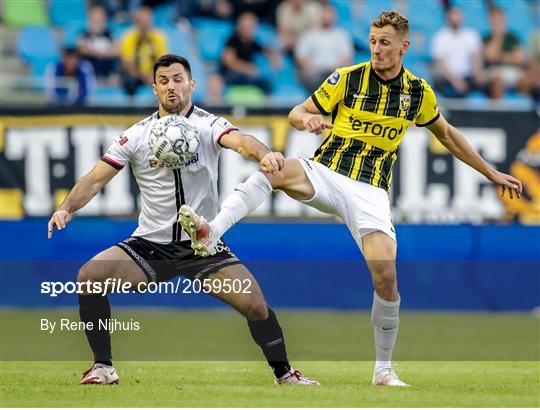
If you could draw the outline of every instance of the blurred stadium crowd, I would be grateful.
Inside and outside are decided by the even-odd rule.
[[[492,100],[540,102],[540,8],[537,0],[373,0],[365,1],[328,0],[188,0],[178,1],[156,0],[2,0],[2,90],[5,103],[51,103],[61,105],[149,105],[154,101],[149,85],[152,81],[152,62],[156,56],[169,52],[185,56],[190,60],[197,85],[194,101],[207,105],[290,106],[307,97],[335,68],[369,60],[368,34],[370,22],[383,10],[396,9],[410,18],[411,46],[404,63],[410,71],[431,83],[441,97],[463,98],[487,105]]]

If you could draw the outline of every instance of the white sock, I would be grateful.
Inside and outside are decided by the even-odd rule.
[[[383,369],[392,367],[391,360],[394,347],[398,331],[399,321],[399,314],[400,298],[393,302],[384,300],[374,292],[374,297],[371,318],[374,329],[374,334],[376,354],[375,373]]]
[[[264,202],[272,192],[272,185],[266,176],[262,172],[257,171],[248,178],[245,182],[240,184],[235,188],[234,192],[227,197],[221,205],[221,208],[218,214],[209,224],[214,235],[219,238],[229,229],[240,220],[255,210],[258,206]]]

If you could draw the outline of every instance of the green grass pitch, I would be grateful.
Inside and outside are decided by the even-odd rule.
[[[0,373],[0,406],[5,407],[540,407],[539,318],[523,314],[431,314],[404,312],[396,352],[397,372],[404,381],[413,384],[410,388],[388,388],[371,386],[372,333],[367,312],[277,311],[287,338],[289,355],[293,364],[307,375],[321,381],[321,387],[273,385],[273,375],[250,339],[245,323],[236,313],[229,311],[192,311],[150,310],[116,311],[115,318],[141,320],[141,332],[118,332],[112,336],[120,384],[115,386],[79,386],[80,374],[90,364],[88,349],[82,332],[66,332],[47,335],[39,330],[39,318],[57,319],[63,317],[77,318],[74,310],[22,311],[3,309],[2,314],[2,359]]]

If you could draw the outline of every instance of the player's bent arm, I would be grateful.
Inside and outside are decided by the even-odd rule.
[[[435,136],[453,155],[479,172],[489,179],[495,171],[470,145],[465,138],[462,133],[446,121],[442,115],[434,122],[427,127]]]
[[[220,144],[226,148],[234,150],[245,158],[249,160],[260,162],[261,168],[263,171],[273,173],[280,170],[283,166],[284,162],[284,158],[282,154],[278,152],[273,152],[261,142],[251,135],[244,134],[238,131],[231,131],[221,137]]]
[[[334,128],[332,124],[328,125],[310,96],[303,103],[296,106],[292,109],[288,116],[289,123],[296,129],[301,131],[306,130],[318,134],[322,133],[324,129]]]
[[[66,223],[71,219],[72,214],[83,207],[120,171],[102,161],[99,161],[93,169],[76,183],[66,198],[54,213],[48,223],[48,236],[51,237],[55,225],[59,230],[65,228]]]
[[[268,153],[272,151],[268,147],[251,135],[244,134],[238,131],[232,131],[222,136],[219,143],[224,147],[231,149],[241,155],[246,159],[258,162]]]
[[[442,115],[438,119],[427,127],[443,145],[447,148],[449,152],[457,158],[485,176],[489,180],[504,187],[501,194],[503,196],[505,188],[509,188],[510,198],[514,189],[518,198],[522,190],[521,182],[517,179],[509,175],[499,172],[492,167],[474,150],[460,131],[446,121]]]

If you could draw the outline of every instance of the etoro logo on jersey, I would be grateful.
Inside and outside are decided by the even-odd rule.
[[[368,121],[363,121],[356,119],[351,115],[349,119],[350,124],[353,131],[361,131],[366,134],[369,133],[373,134],[373,136],[383,138],[388,138],[389,140],[393,140],[403,132],[403,125],[399,129],[387,126],[383,127],[382,125],[372,122]]]

